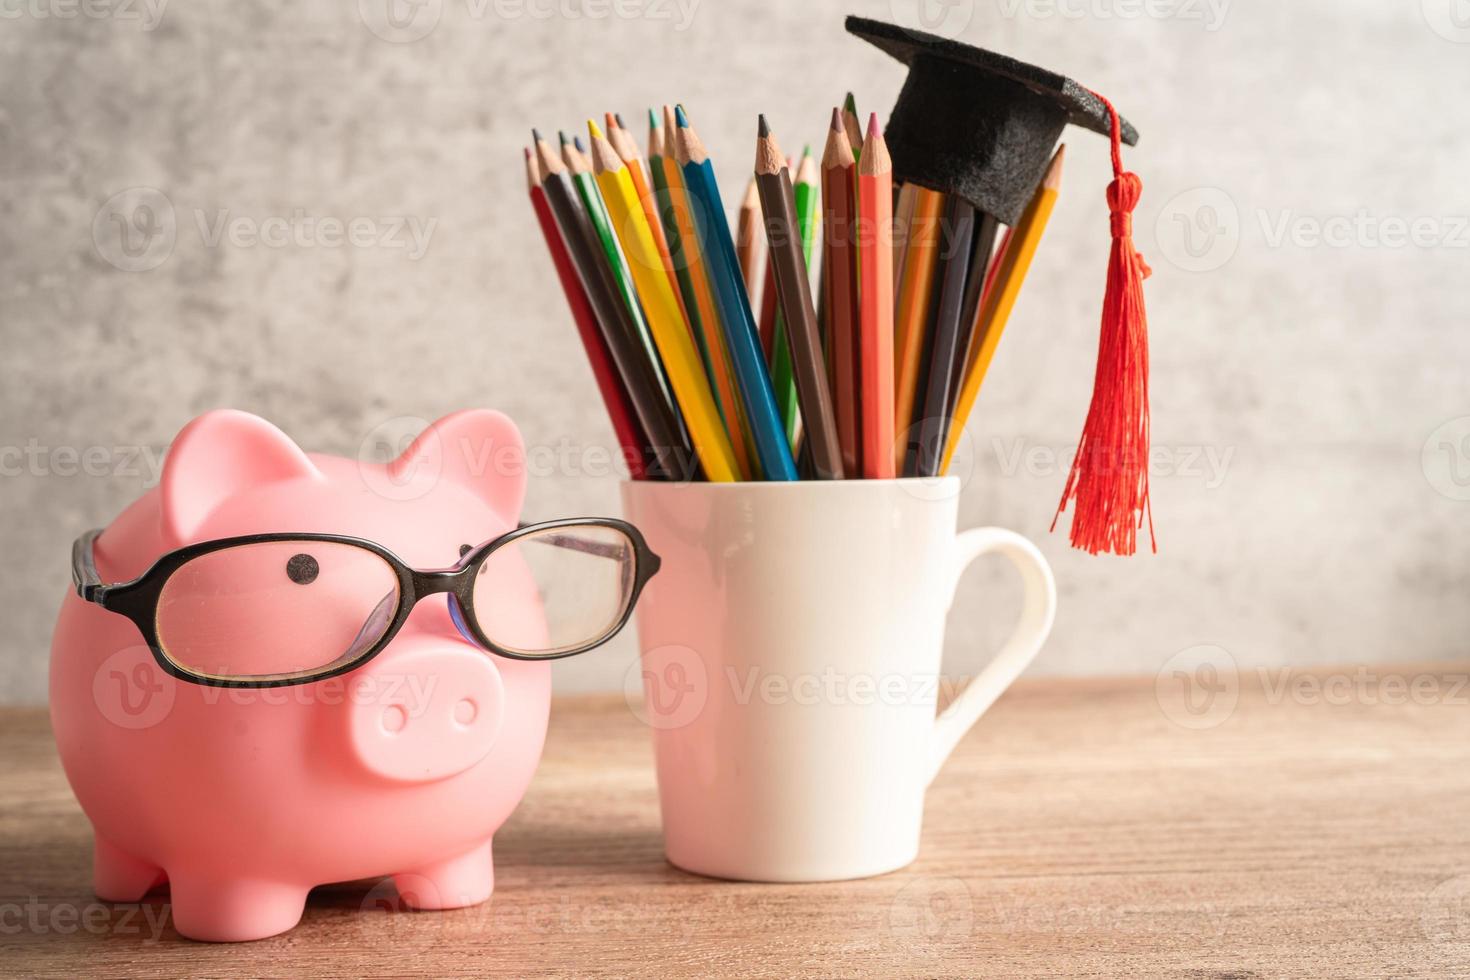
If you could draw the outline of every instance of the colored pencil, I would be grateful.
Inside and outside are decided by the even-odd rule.
[[[916,200],[919,189],[918,185],[911,183],[904,183],[899,190],[898,202],[895,208],[895,234],[894,285],[895,295],[901,298],[904,275]]]
[[[991,259],[1000,223],[991,215],[977,211],[972,250],[960,318],[961,333],[958,342],[950,382],[950,398],[946,414],[952,419],[955,402],[972,346],[975,341],[977,321],[991,264]],[[946,440],[949,426],[946,422]]]
[[[544,140],[533,131],[541,190],[560,231],[560,238],[569,254],[618,373],[654,455],[652,473],[688,479],[698,474],[698,462],[675,410],[664,395],[656,362],[650,359],[638,336],[630,311],[621,298],[615,277],[597,236],[562,163]]]
[[[586,292],[575,270],[566,245],[548,204],[537,162],[530,148],[524,150],[529,194],[535,214],[586,353],[605,407],[633,479],[640,480],[648,477],[647,459],[649,452],[649,442],[638,421],[630,398],[612,362],[610,352]]]
[[[649,109],[650,124],[648,165],[660,216],[686,314],[707,358],[707,368],[716,402],[727,431],[742,479],[750,479],[754,473],[750,448],[716,316],[714,304],[703,271],[703,262],[696,248],[686,248],[685,241],[693,242],[692,228],[682,187],[682,178],[672,157],[666,153],[663,127],[659,125],[657,115]]]
[[[718,482],[735,481],[739,476],[730,442],[716,408],[704,368],[693,345],[674,290],[663,269],[656,244],[627,166],[602,134],[595,121],[588,120],[589,136],[596,181],[619,239],[629,259],[629,266],[650,326],[697,453],[710,480]]]
[[[1013,308],[1059,193],[1065,146],[1058,148],[1040,184],[1019,220],[1009,234],[1003,252],[996,261],[993,283],[983,296],[976,334],[950,426],[940,472],[947,472],[957,446],[959,437],[969,417],[1006,323]]]
[[[663,173],[663,186],[660,191],[660,209],[675,271],[679,273],[679,287],[685,291],[684,306],[704,336],[704,347],[710,354],[710,371],[737,462],[745,479],[760,479],[760,471],[754,446],[735,384],[735,378],[720,322],[719,307],[714,300],[714,289],[710,287],[709,268],[694,225],[694,218],[673,143],[676,129],[672,106],[663,106],[663,125],[650,130],[650,146],[657,134],[663,141],[658,155],[647,157],[651,170],[655,161]],[[647,112],[651,122],[657,122],[652,109]]]
[[[669,245],[666,239],[662,221],[658,213],[657,199],[651,191],[639,150],[631,134],[621,126],[620,117],[613,113],[607,113],[605,120],[611,129],[605,136],[626,166],[658,252],[662,267],[678,301],[680,313],[708,372],[709,357],[703,346],[703,336],[695,327],[684,305],[677,278],[670,257]]]
[[[758,192],[753,178],[749,183],[739,211],[737,226],[737,256],[751,303],[757,303],[763,265],[760,252],[761,239],[759,233],[761,219]]]
[[[920,369],[924,356],[939,257],[943,243],[945,194],[921,187],[916,192],[913,216],[909,229],[909,241],[896,314],[895,357],[896,362],[895,391],[895,429],[899,437],[895,466],[903,470],[920,379]]]
[[[773,390],[762,359],[756,328],[712,166],[706,152],[681,107],[676,109],[678,159],[693,209],[701,220],[697,222],[698,239],[710,265],[709,271],[722,307],[720,320],[763,476],[770,480],[796,480],[796,465],[780,423]]]
[[[862,226],[859,236],[861,346],[860,350],[861,402],[863,425],[862,459],[865,477],[876,479],[891,478],[895,475],[894,444],[894,407],[892,258],[893,250],[892,204],[892,163],[875,114],[871,116],[858,169],[858,209]]]
[[[789,352],[817,479],[843,479],[842,459],[810,285],[810,274],[788,166],[763,115],[759,117],[755,170],[768,245],[771,252]]]
[[[644,311],[635,288],[627,260],[612,227],[606,207],[592,173],[591,165],[578,139],[569,139],[565,133],[559,133],[562,157],[586,214],[595,232],[618,289],[633,322],[635,335],[644,348],[647,357],[654,366],[663,396],[683,422],[681,413],[669,386],[664,366],[649,329]]]
[[[845,96],[842,111],[842,121],[855,161],[860,161],[864,143],[864,138],[861,123],[857,113],[854,94],[849,90]]]
[[[830,353],[835,417],[843,455],[844,471],[851,479],[861,475],[861,439],[858,364],[858,296],[854,210],[856,189],[856,170],[850,144],[844,129],[840,110],[834,108],[822,162],[822,183],[824,216],[823,287],[827,345]]]
[[[947,434],[952,379],[962,334],[961,321],[975,227],[975,208],[958,195],[950,195],[944,222],[950,232],[942,261],[942,283],[936,308],[923,396],[917,419],[912,426],[905,472],[908,476],[931,477],[938,476]]]

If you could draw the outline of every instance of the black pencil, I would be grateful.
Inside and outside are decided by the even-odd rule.
[[[947,436],[953,374],[961,335],[961,314],[970,264],[975,220],[975,207],[956,194],[949,197],[944,223],[952,232],[948,248],[943,258],[942,285],[934,319],[925,394],[916,424],[916,438],[911,440],[906,465],[906,475],[925,477],[939,476]]]
[[[1000,224],[992,215],[977,211],[970,263],[960,317],[960,337],[950,383],[950,402],[946,413],[952,415],[962,378],[972,345],[980,339],[976,337],[976,328],[992,255]]]

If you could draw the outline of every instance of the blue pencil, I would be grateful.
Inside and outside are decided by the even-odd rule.
[[[723,315],[720,320],[761,468],[767,480],[795,480],[799,477],[781,419],[758,338],[758,334],[713,169],[704,149],[681,106],[675,112],[678,131],[676,143],[678,161],[691,197],[699,203],[693,207],[695,222]]]

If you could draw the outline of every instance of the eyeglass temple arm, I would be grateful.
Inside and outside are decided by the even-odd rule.
[[[102,533],[102,529],[94,529],[85,533],[74,542],[72,549],[72,578],[79,596],[89,602],[104,603],[106,588],[102,582],[95,563],[94,544],[97,537]]]

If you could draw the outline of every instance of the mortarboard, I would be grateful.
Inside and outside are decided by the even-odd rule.
[[[847,17],[846,29],[908,65],[909,72],[885,131],[896,179],[961,197],[1001,222],[1014,226],[1037,188],[1062,130],[1070,123],[1111,137],[1114,178],[1107,190],[1112,239],[1092,400],[1057,515],[1074,502],[1071,544],[1090,552],[1134,553],[1137,531],[1146,523],[1153,539],[1148,480],[1149,434],[1147,321],[1141,282],[1151,273],[1131,240],[1131,214],[1142,190],[1137,176],[1122,169],[1120,145],[1136,145],[1138,134],[1103,97],[1062,75],[954,40],[865,18]]]
[[[910,71],[883,133],[893,160],[895,179],[958,195],[1005,224],[1015,224],[1043,175],[1061,132],[1070,123],[1107,136],[1110,132],[1110,114],[1102,100],[1081,85],[1056,73],[957,41],[864,18],[847,17],[846,29],[908,65]],[[1120,119],[1121,142],[1135,145],[1139,135],[1129,123]]]

